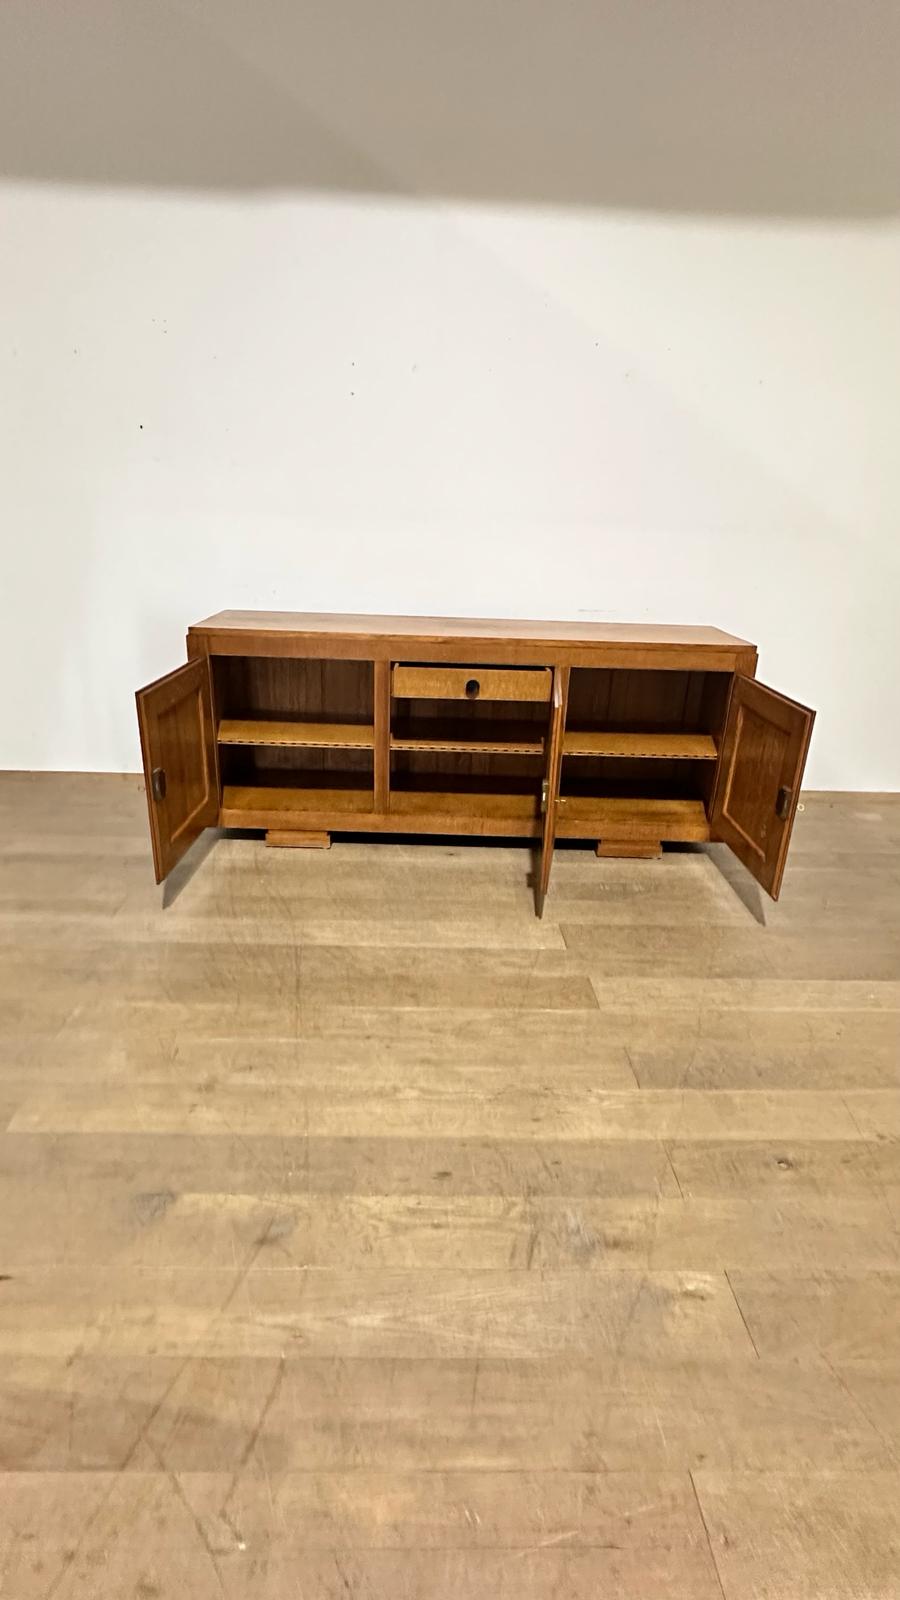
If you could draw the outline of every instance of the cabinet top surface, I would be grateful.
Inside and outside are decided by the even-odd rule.
[[[649,647],[698,646],[721,650],[752,649],[750,642],[714,627],[642,623],[589,623],[566,621],[337,614],[242,610],[223,610],[191,626],[191,633],[279,634],[296,636],[333,635],[356,640],[403,638],[425,642],[472,641],[501,643],[511,641],[569,645],[626,644]]]

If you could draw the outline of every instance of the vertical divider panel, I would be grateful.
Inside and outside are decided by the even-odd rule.
[[[390,769],[391,751],[390,747],[391,675],[391,664],[389,660],[379,660],[374,663],[373,710],[374,734],[374,811],[380,815],[390,810]]]

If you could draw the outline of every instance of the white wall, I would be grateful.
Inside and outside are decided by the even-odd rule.
[[[11,4],[0,24],[0,140],[7,176],[0,189],[0,346],[2,356],[0,652],[9,695],[0,711],[0,766],[119,770],[139,766],[132,689],[182,661],[186,625],[225,606],[710,622],[759,642],[761,678],[819,708],[808,782],[821,788],[900,789],[898,686],[900,246],[884,61],[887,7],[858,8],[868,26],[840,35],[847,8],[821,0],[809,13],[839,30],[810,54],[810,34],[787,40],[811,77],[784,72],[785,40],[767,6],[763,38],[717,34],[707,12],[715,62],[696,50],[671,66],[678,0],[669,9],[574,5],[583,28],[605,11],[605,33],[564,39],[536,0],[454,8],[390,4],[376,33],[351,7],[260,4]],[[666,83],[664,111],[628,108],[622,80],[645,96]],[[452,16],[474,48],[451,52],[446,31]]]

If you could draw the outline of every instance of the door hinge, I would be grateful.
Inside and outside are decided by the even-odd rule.
[[[160,767],[152,768],[151,775],[151,790],[152,796],[155,801],[161,801],[165,799],[167,787],[166,773],[164,769]]]
[[[787,820],[790,813],[793,797],[793,790],[786,786],[781,786],[778,791],[775,808],[777,816],[782,820]]]
[[[546,816],[549,800],[549,781],[546,779],[542,781],[541,794],[541,814]]]

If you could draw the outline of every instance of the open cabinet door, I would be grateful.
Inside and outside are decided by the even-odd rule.
[[[554,671],[550,721],[542,796],[542,837],[535,886],[535,900],[537,917],[542,917],[554,853],[563,750],[563,741],[570,669],[557,667]]]
[[[136,695],[156,881],[161,882],[203,830],[217,822],[219,804],[216,771],[216,752],[208,657],[193,660],[140,691]]]
[[[714,836],[726,842],[764,889],[776,900],[779,895],[815,712],[744,676],[738,674],[733,682],[710,821]]]

